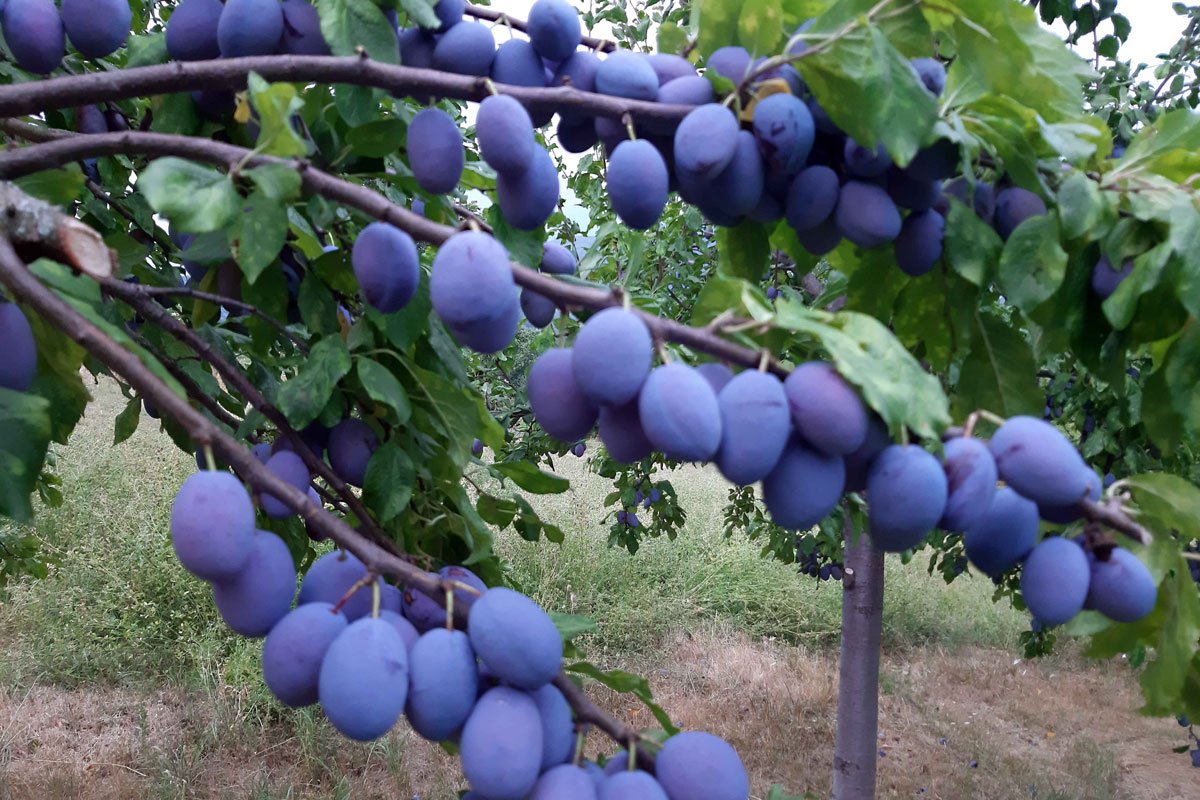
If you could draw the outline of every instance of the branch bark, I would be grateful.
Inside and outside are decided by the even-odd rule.
[[[300,352],[306,354],[310,351],[307,343],[289,330],[283,323],[251,304],[232,298],[187,287],[143,287],[140,292],[150,297],[170,296],[191,298],[240,310],[257,317],[273,327],[292,342]]]
[[[508,25],[514,29],[523,32],[527,32],[527,22],[511,16],[492,8],[468,4],[465,9],[465,15],[478,19],[501,22]],[[617,44],[612,41],[589,36],[582,36],[581,43],[585,46],[598,52],[611,52],[617,49]]]

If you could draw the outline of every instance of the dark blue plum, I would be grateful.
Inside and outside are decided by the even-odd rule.
[[[876,185],[860,181],[850,181],[842,187],[834,218],[841,235],[856,245],[865,249],[874,249],[896,239],[901,230],[902,222],[898,209],[885,190]]]
[[[109,56],[124,44],[129,34],[132,20],[132,11],[128,0],[62,0],[60,10],[65,33],[73,46],[85,57],[97,59]]]
[[[60,65],[65,53],[65,36],[62,18],[53,0],[8,0],[4,6],[0,20],[5,40],[18,65],[27,71],[42,74],[50,73]]]
[[[745,48],[738,46],[724,46],[714,51],[708,58],[706,62],[706,68],[730,80],[736,84],[740,82],[747,73],[751,62],[751,56]]]
[[[553,320],[557,307],[554,301],[547,297],[527,288],[521,290],[520,301],[521,311],[530,324],[539,329],[547,327]]]
[[[660,366],[650,372],[638,398],[640,419],[647,437],[656,449],[670,459],[678,461],[708,461],[715,456],[720,446],[722,433],[721,414],[716,396],[707,380],[694,369],[678,362]]]
[[[1088,596],[1091,572],[1088,558],[1082,547],[1074,541],[1060,537],[1054,537],[1045,540],[1036,546],[1026,559],[1021,571],[1020,586],[1023,599],[1032,616],[1044,626],[1058,625],[1068,621],[1081,611]]]
[[[818,165],[805,168],[797,175],[788,188],[786,200],[786,218],[790,226],[798,232],[809,230],[830,219],[838,203],[840,192],[840,183],[836,172],[828,167]]]
[[[486,98],[480,103],[476,120],[476,138],[481,154],[488,164],[499,173],[518,175],[529,168],[534,156],[535,141],[532,121],[523,106],[509,95],[494,95]]]
[[[755,136],[747,131],[739,131],[736,142],[734,155],[727,166],[709,183],[710,202],[727,215],[743,216],[755,208],[762,194],[765,180],[763,163]]]
[[[898,206],[915,211],[931,209],[941,196],[942,188],[940,180],[916,177],[908,170],[892,166],[887,172],[887,191]]]
[[[833,217],[812,228],[801,231],[796,231],[797,241],[811,254],[817,256],[823,256],[834,250],[842,240],[842,234]]]
[[[633,99],[651,101],[656,99],[659,86],[658,77],[643,54],[617,49],[600,62],[595,75],[595,91],[602,94]]]
[[[533,691],[549,683],[560,669],[562,660],[562,641],[557,629],[548,614],[526,595],[498,586],[486,592],[473,603],[469,615],[469,633],[471,643],[476,653],[496,676],[509,685]]]
[[[259,462],[265,464],[270,458],[273,453],[272,445],[265,442],[253,445],[252,453]]]
[[[622,405],[631,401],[637,396],[650,370],[653,348],[650,331],[636,313],[620,308],[608,308],[597,313],[584,324],[577,336],[574,345],[572,363],[577,385],[585,397],[594,405]]]
[[[434,11],[440,23],[437,31],[443,33],[461,22],[466,9],[466,0],[438,0],[434,6]]]
[[[496,83],[540,88],[546,86],[547,78],[542,60],[529,42],[518,39],[510,39],[498,48],[492,66],[492,78]],[[548,109],[528,112],[532,119],[532,126],[541,127],[548,123],[553,115],[553,111]]]
[[[243,569],[231,578],[215,582],[212,589],[213,599],[220,614],[230,628],[245,637],[264,637],[288,612],[296,592],[296,570],[291,554],[286,544],[275,533],[259,530],[255,534],[249,559]]]
[[[866,488],[869,471],[876,458],[891,444],[891,438],[886,425],[878,415],[871,413],[868,417],[867,434],[862,445],[844,457],[846,479],[845,492],[861,492]]]
[[[1102,256],[1092,270],[1090,285],[1094,294],[1103,301],[1112,295],[1123,281],[1132,273],[1134,266],[1134,259],[1125,259],[1120,270],[1115,270],[1107,256]]]
[[[618,145],[629,138],[627,129],[619,120],[606,117],[596,117],[593,123],[596,137],[602,143],[605,155],[609,157]]]
[[[868,423],[867,411],[854,389],[838,373],[831,364],[824,362],[808,362],[798,366],[788,377],[784,384],[793,422],[798,433],[814,448],[829,455],[844,455],[854,451],[865,441]]]
[[[1087,607],[1098,611],[1116,622],[1135,622],[1149,615],[1154,609],[1157,599],[1157,585],[1149,570],[1134,554],[1123,548],[1117,547],[1112,550],[1107,562],[1097,559],[1092,562]]]
[[[841,135],[841,131],[817,101],[815,97],[811,96],[804,99],[813,118],[815,126],[818,132],[830,135]]]
[[[868,473],[867,492],[870,537],[877,547],[888,552],[900,552],[918,545],[941,518],[945,510],[948,492],[947,480],[941,464],[934,456],[914,445],[891,445],[878,456]]]
[[[560,146],[567,152],[579,154],[590,150],[598,142],[595,125],[591,119],[584,119],[579,122],[571,122],[564,118],[560,118],[556,131],[556,136]]]
[[[506,220],[511,225],[522,230],[534,230],[544,225],[556,208],[559,198],[559,176],[553,159],[543,147],[535,145],[534,154],[528,169],[521,173],[512,175],[500,175],[497,180],[497,201]]]
[[[939,213],[931,209],[925,211],[915,212],[904,220],[900,233],[895,242],[895,253],[897,265],[906,274],[912,277],[918,277],[931,271],[942,256],[945,225],[945,218]]]
[[[759,101],[755,107],[753,119],[753,131],[763,158],[769,168],[788,173],[798,172],[804,165],[811,150],[815,135],[815,128],[811,114],[803,102],[791,94],[777,93]]]
[[[334,612],[330,603],[312,603],[300,606],[288,613],[270,630],[263,644],[262,669],[264,680],[271,693],[282,703],[293,708],[308,706],[318,702],[318,684],[321,663],[330,645],[347,627],[348,621],[342,612]]]
[[[279,0],[226,0],[218,25],[217,34],[221,57],[227,58],[275,54],[279,48],[284,32],[283,10]]]
[[[1042,420],[1026,416],[1016,416],[1006,421],[994,435],[990,443],[990,449],[995,460],[1000,478],[1017,491],[1040,505],[1055,506],[1073,505],[1089,491],[1088,469],[1074,447],[1057,428]]]
[[[189,477],[176,495],[171,512],[171,528],[172,544],[181,563],[191,574],[208,581],[231,579],[246,566],[255,547],[255,512],[249,496],[241,482],[227,471],[201,471]]]
[[[711,82],[704,77],[693,75],[676,78],[660,86],[657,95],[657,102],[666,104],[701,105],[713,103],[717,99]]]
[[[565,58],[558,66],[550,82],[553,86],[568,85],[581,91],[590,92],[595,90],[595,76],[601,60],[592,51],[577,51]],[[582,112],[569,110],[565,107],[559,111],[561,119],[576,125],[584,120],[591,120],[590,116]]]
[[[600,409],[598,431],[601,439],[612,458],[620,463],[631,464],[640,461],[652,452],[653,446],[642,428],[638,406],[638,402],[635,400],[620,406],[604,406]]]
[[[449,739],[464,725],[474,706],[478,692],[478,672],[475,656],[466,633],[439,628],[431,630],[419,638],[409,654],[409,688],[405,712],[410,724],[417,733],[428,740],[437,742]]]
[[[456,187],[463,171],[465,160],[461,134],[455,121],[441,109],[427,108],[418,113],[409,124],[406,147],[409,165],[419,185],[427,191],[436,194],[448,193]]]
[[[580,388],[573,365],[573,351],[566,348],[554,348],[544,352],[534,363],[530,369],[527,382],[527,391],[530,407],[538,424],[553,438],[567,442],[574,441],[586,435],[596,423],[597,415],[596,405],[591,402]]]
[[[985,513],[991,504],[995,492],[998,477],[995,462],[986,443],[977,439],[968,437],[956,437],[945,443],[944,451],[944,469],[947,479],[948,496],[945,511],[938,527],[955,533],[965,531],[972,522]]]
[[[838,456],[828,456],[812,449],[797,437],[792,436],[774,469],[762,482],[764,503],[776,524],[790,530],[801,530],[809,528],[827,516],[834,509],[844,490],[845,482],[845,468],[843,459]]]
[[[368,465],[372,455],[379,444],[378,436],[370,426],[360,420],[349,418],[340,423],[331,431],[328,449],[329,464],[343,480],[350,484],[361,487],[364,483]]]
[[[847,171],[852,175],[863,178],[874,178],[885,174],[892,165],[892,161],[881,143],[870,149],[849,138],[845,142],[843,156]]]
[[[624,224],[632,228],[642,230],[652,227],[658,220],[666,204],[668,192],[668,172],[662,157],[652,144],[644,139],[623,141],[615,149],[609,161],[606,176],[607,189],[614,211]]]
[[[776,222],[785,216],[785,206],[770,192],[765,187],[756,205],[748,212],[747,217],[755,222],[764,223]],[[769,299],[776,299],[771,297],[768,289]]]
[[[721,417],[721,444],[715,460],[718,467],[727,480],[742,486],[760,481],[771,473],[782,455],[791,431],[791,418],[783,383],[771,373],[747,370],[734,377],[720,392],[717,398]]]
[[[1044,201],[1034,193],[1019,187],[1009,187],[996,194],[994,225],[997,231],[1003,239],[1007,239],[1021,223],[1033,217],[1045,215],[1047,211]]]
[[[670,53],[654,53],[647,56],[647,61],[656,74],[660,87],[674,80],[684,77],[699,77],[694,66],[684,57]]]
[[[404,66],[425,69],[433,68],[434,50],[437,40],[425,30],[419,27],[400,29],[398,35],[400,62]],[[413,97],[418,103],[427,104],[432,100],[429,96],[417,95]]]
[[[182,0],[173,12],[166,25],[166,46],[171,58],[181,61],[207,60],[219,58],[221,54],[217,36],[217,26],[224,7],[221,0]]]
[[[410,302],[418,286],[420,273],[419,258],[415,243],[407,233],[388,223],[374,221],[361,231],[355,241],[351,257],[354,274],[359,283],[364,300],[382,313],[393,313],[403,308]]]
[[[906,168],[905,171],[911,179],[940,181],[948,178],[956,173],[961,165],[958,144],[948,139],[941,139],[934,143],[920,150]]]
[[[319,698],[322,709],[333,726],[344,735],[357,741],[369,741],[385,735],[396,722],[404,708],[408,690],[408,659],[405,645],[399,633],[386,621],[376,618],[364,618],[350,624],[331,644],[322,663],[319,678]]]
[[[670,800],[746,800],[750,791],[749,780],[744,766],[735,749],[723,740],[709,733],[689,731],[679,733],[668,739],[657,756],[655,765],[657,778]]]
[[[610,778],[601,787],[598,794],[599,800],[669,800],[661,785],[648,773],[639,770],[631,772],[623,772]]]
[[[505,313],[515,297],[516,291],[507,251],[496,239],[485,233],[477,231],[463,231],[452,236],[440,248],[434,260],[430,280],[430,294],[433,307],[441,319],[451,326],[463,326],[497,319]]]
[[[1053,524],[1066,524],[1081,519],[1083,516],[1077,504],[1069,504],[1062,506],[1039,505],[1039,512],[1042,519]],[[1085,478],[1088,488],[1086,497],[1094,502],[1099,500],[1102,488],[1101,480],[1091,468],[1085,466]]]
[[[942,95],[945,89],[946,81],[946,69],[942,62],[935,58],[915,58],[911,62],[914,71],[921,82],[929,92],[936,96]]]
[[[570,764],[562,764],[546,771],[538,780],[528,800],[597,800],[597,774],[603,779],[603,771],[592,762],[587,762],[581,767]]]
[[[296,55],[330,55],[330,49],[320,29],[320,19],[317,10],[309,0],[283,0],[282,7],[284,17],[283,52]]]
[[[969,184],[965,178],[958,178],[945,184],[943,188],[943,198],[954,197],[973,209],[977,216],[989,224],[993,223],[996,211],[996,194],[991,184],[979,183]]]
[[[544,771],[567,762],[574,751],[575,733],[571,709],[561,691],[553,685],[547,685],[529,693],[537,705],[542,723],[543,739],[541,770]]]
[[[711,103],[697,107],[682,120],[676,130],[674,138],[674,152],[676,168],[702,179],[711,179],[720,174],[733,158],[738,143],[739,123],[731,110],[718,103]]]
[[[542,724],[536,703],[528,694],[508,687],[498,687],[489,690],[481,697],[464,725],[460,741],[460,756],[463,772],[472,790],[489,800],[522,800],[533,788],[539,776],[542,750]]]
[[[541,57],[553,61],[561,61],[567,58],[574,52],[581,42],[582,34],[578,11],[564,0],[537,0],[529,10],[527,22],[527,33],[533,46]]]
[[[316,602],[328,603],[336,606],[350,589],[366,576],[366,567],[354,555],[336,550],[324,555],[315,561],[303,578],[297,600],[298,605]],[[358,589],[341,608],[348,620],[353,621],[371,614],[373,602],[371,586],[365,586]]]
[[[32,385],[37,371],[37,349],[32,329],[27,318],[18,306],[0,299],[0,339],[4,344],[0,357],[0,388],[21,392],[28,391]]]
[[[975,566],[990,577],[997,578],[1026,557],[1037,543],[1039,526],[1037,506],[1008,487],[996,490],[990,504],[974,517],[966,528],[963,539],[966,555]]]
[[[412,588],[406,588],[403,594],[403,611],[406,617],[421,634],[446,625],[446,612],[443,604]],[[480,592],[487,592],[487,587],[480,578],[468,569],[460,566],[444,566],[432,577],[459,582],[475,588]],[[475,595],[459,587],[453,592],[456,605],[460,607],[468,606],[474,601]]]
[[[402,608],[402,593],[397,587],[381,580],[379,583],[380,587],[380,607],[381,611],[389,610],[396,613],[400,613]]]
[[[514,291],[510,301],[496,318],[455,326],[448,326],[455,339],[462,345],[480,353],[487,354],[497,353],[503,350],[511,343],[521,319],[521,308],[518,296]]]
[[[719,394],[724,388],[733,378],[733,373],[726,365],[718,362],[707,362],[697,366],[696,371],[707,380],[715,393]]]
[[[274,475],[299,490],[307,491],[312,477],[303,460],[294,452],[283,450],[273,455],[266,463],[267,469]],[[278,498],[270,494],[263,493],[260,498],[261,507],[268,516],[274,519],[283,519],[293,515],[291,508]]]
[[[491,29],[483,23],[462,21],[450,28],[436,43],[433,54],[433,67],[439,70],[461,74],[483,77],[489,76],[495,55],[496,45]]]
[[[614,776],[629,769],[628,751],[624,749],[619,750],[606,760],[603,769],[605,775],[609,777]]]
[[[413,648],[420,637],[419,633],[410,621],[394,610],[381,609],[379,617],[393,626],[400,635],[406,647],[406,652],[411,653]]]

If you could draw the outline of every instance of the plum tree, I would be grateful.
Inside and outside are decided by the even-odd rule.
[[[830,219],[837,205],[840,191],[840,182],[835,171],[827,166],[815,165],[803,169],[789,185],[786,200],[786,218],[790,226],[798,232],[810,230]]]
[[[970,437],[956,437],[945,443],[944,451],[944,467],[948,490],[945,511],[937,526],[947,531],[960,532],[967,530],[973,521],[985,513],[992,503],[998,477],[994,459],[986,443],[978,439]]]
[[[65,54],[65,33],[62,19],[53,0],[7,0],[0,15],[0,23],[6,44],[20,67],[30,72],[48,74],[59,66]]]
[[[282,450],[270,457],[266,464],[267,469],[292,486],[302,491],[307,490],[312,477],[302,459],[292,451]],[[282,519],[292,515],[291,509],[282,501],[272,495],[264,493],[261,497],[261,506],[268,516],[275,519]]]
[[[729,109],[717,102],[696,107],[679,123],[674,136],[674,157],[676,169],[702,179],[710,179],[717,176],[732,160],[737,147],[739,128],[737,119]]]
[[[1097,557],[1092,563],[1086,607],[1096,610],[1115,621],[1128,623],[1137,621],[1149,615],[1155,607],[1158,595],[1157,584],[1147,567],[1132,552],[1120,547],[1112,548],[1107,561]]]
[[[288,613],[274,625],[264,640],[262,655],[262,669],[264,681],[271,692],[279,701],[292,708],[308,706],[318,702],[318,684],[321,664],[330,645],[348,626],[347,618],[330,603],[314,602],[299,606]]]
[[[560,669],[562,658],[562,641],[554,624],[548,614],[526,596],[503,587],[496,587],[485,593],[472,604],[469,616],[469,637],[476,653],[494,674],[509,685],[528,690],[535,690],[548,683]]]
[[[857,449],[866,438],[868,419],[866,410],[854,389],[841,377],[830,363],[813,361],[799,365],[785,380],[784,385],[792,420],[798,432],[811,446],[829,455],[844,455]]]
[[[335,550],[322,556],[315,561],[304,576],[297,599],[298,606],[310,603],[328,603],[335,606],[341,603],[347,592],[366,577],[366,567],[355,555]],[[352,622],[371,614],[372,601],[370,587],[356,591],[341,606],[341,612]]]
[[[600,788],[598,796],[602,800],[668,800],[668,797],[659,783],[649,773],[638,770],[617,773],[604,782]]]
[[[1053,537],[1044,540],[1033,549],[1023,564],[1020,580],[1021,595],[1031,614],[1043,625],[1052,626],[1067,622],[1081,610],[1088,595],[1090,578],[1090,566],[1084,550],[1074,541],[1060,537]]]
[[[634,400],[623,405],[607,405],[600,408],[598,419],[598,433],[611,458],[621,463],[632,464],[650,455],[653,450],[653,445],[647,437],[641,423],[638,400]]]
[[[604,94],[632,99],[652,101],[656,98],[659,86],[658,76],[643,54],[618,49],[599,63],[594,78],[595,91]]]
[[[530,407],[538,423],[551,437],[563,441],[573,441],[587,434],[597,421],[597,408],[584,393],[578,381],[574,366],[574,353],[568,348],[553,348],[546,351],[535,361],[530,370],[527,382],[527,391]]]
[[[942,257],[945,218],[936,211],[930,209],[911,214],[904,221],[895,243],[896,263],[904,273],[914,278],[928,273]]]
[[[129,36],[132,19],[132,10],[127,0],[62,0],[60,11],[65,32],[71,44],[84,56],[95,59],[107,57],[121,47]]]
[[[461,177],[465,162],[461,134],[455,121],[445,112],[435,108],[427,108],[418,113],[409,124],[406,145],[413,174],[420,186],[427,191],[436,194],[442,194],[452,191],[457,185]]]
[[[410,724],[418,734],[432,741],[441,741],[447,739],[462,727],[474,706],[478,693],[478,672],[474,652],[465,633],[438,628],[423,634],[413,647],[409,657],[409,687],[405,713]]]
[[[564,800],[568,798],[575,800],[597,800],[597,780],[587,767],[595,767],[590,763],[582,767],[569,764],[560,764],[542,773],[529,796],[529,800]],[[603,777],[603,771],[598,772]]]
[[[559,689],[552,685],[547,685],[529,693],[537,706],[542,726],[542,754],[540,768],[543,772],[568,761],[575,748],[575,731],[571,708]]]
[[[355,418],[347,418],[334,427],[330,434],[328,449],[329,462],[334,471],[345,481],[351,485],[360,486],[364,485],[368,465],[373,454],[379,444],[378,436],[368,424]]]
[[[173,547],[181,564],[195,576],[208,581],[229,580],[245,567],[253,551],[256,531],[253,505],[243,485],[232,475],[223,471],[203,471],[194,474],[185,481],[176,496],[171,509],[171,534]]]
[[[762,483],[763,501],[776,524],[790,530],[801,530],[812,526],[828,515],[836,505],[843,492],[845,484],[845,468],[843,458],[836,456],[829,456],[813,449],[797,436],[793,434],[775,467]]]
[[[274,54],[278,48],[284,33],[283,11],[279,0],[227,0],[218,22],[217,35],[221,56],[227,58]]]
[[[373,307],[383,313],[392,313],[405,307],[411,300],[418,286],[420,274],[419,257],[415,243],[407,233],[387,223],[375,222],[364,228],[356,238],[351,257],[353,270],[364,299]]]
[[[1024,496],[1041,505],[1060,506],[1072,505],[1084,497],[1088,489],[1088,469],[1074,447],[1056,427],[1042,420],[1027,416],[1016,416],[1007,420],[992,437],[989,445],[1001,479]]]
[[[21,392],[28,391],[32,385],[37,371],[37,348],[32,329],[28,319],[17,305],[0,300],[0,341],[4,342],[3,351],[0,355],[0,388]]]
[[[491,28],[481,23],[464,21],[454,25],[438,39],[433,52],[433,68],[447,72],[484,77],[490,75],[496,48],[495,40]]]
[[[332,725],[346,737],[360,741],[369,741],[384,735],[396,722],[405,706],[408,692],[408,657],[402,638],[392,625],[378,618],[367,617],[353,622],[331,643],[322,662],[318,684],[319,701],[322,709]]]
[[[607,188],[614,210],[621,221],[631,228],[644,230],[653,226],[658,220],[667,202],[668,188],[668,172],[662,157],[652,144],[643,139],[623,142],[616,147],[609,162],[606,176]]]
[[[656,761],[656,777],[670,800],[739,800],[749,795],[750,785],[745,768],[735,749],[722,739],[706,732],[686,731],[674,735],[665,741]]]
[[[994,492],[990,503],[967,524],[963,541],[966,555],[975,566],[990,577],[997,578],[1027,556],[1037,543],[1039,523],[1037,506],[1008,487],[1003,487]]]
[[[166,26],[166,47],[171,58],[181,61],[194,61],[215,59],[222,55],[216,32],[224,6],[221,0],[182,0],[171,15]]]
[[[851,180],[844,184],[841,189],[835,214],[837,229],[844,238],[865,249],[877,248],[895,239],[901,233],[902,221],[896,205],[883,188],[863,181]]]
[[[1045,215],[1047,211],[1044,201],[1036,194],[1020,187],[1009,187],[996,194],[994,226],[1003,239],[1007,239],[1021,223],[1033,217]]]
[[[484,99],[479,107],[476,119],[476,138],[481,154],[488,164],[500,174],[520,174],[529,168],[533,159],[535,146],[533,126],[528,113],[518,101],[507,95],[495,95]]]
[[[650,370],[653,348],[649,330],[636,313],[619,308],[607,308],[594,315],[581,328],[575,339],[571,361],[576,384],[583,395],[593,405],[623,405],[637,397]]]
[[[785,448],[791,428],[791,417],[783,384],[775,375],[748,369],[731,379],[717,395],[721,421],[721,442],[715,461],[725,478],[738,485],[747,485],[763,479],[773,470]]]
[[[1133,272],[1134,262],[1132,258],[1124,260],[1119,270],[1113,267],[1107,256],[1101,256],[1092,270],[1090,285],[1093,293],[1103,301],[1112,295],[1123,281]]]
[[[679,461],[708,461],[715,456],[721,443],[721,414],[716,395],[707,381],[691,367],[677,363],[668,363],[655,368],[647,377],[638,398],[640,420],[648,440],[668,458]]]
[[[296,590],[296,570],[291,554],[286,544],[274,533],[258,529],[253,538],[251,553],[243,569],[231,578],[214,581],[212,589],[213,600],[223,619],[232,630],[246,637],[263,637],[288,613]]]
[[[521,173],[509,175],[501,174],[496,181],[497,200],[506,221],[520,230],[533,230],[542,226],[554,211],[559,199],[559,178],[553,159],[543,147],[536,145],[529,167]]]
[[[321,31],[319,14],[313,4],[307,0],[282,0],[281,4],[284,18],[284,28],[282,46],[284,52],[296,55],[330,55],[330,48]]]
[[[799,171],[805,163],[811,150],[815,134],[815,129],[811,114],[803,102],[792,94],[780,93],[766,97],[755,106],[753,118],[753,130],[763,159],[769,168],[791,174]]]
[[[542,754],[542,724],[537,705],[529,694],[504,686],[489,689],[477,702],[463,728],[460,743],[460,756],[464,773],[472,790],[491,800],[521,800],[531,791],[538,779]]]
[[[578,12],[575,8],[562,0],[538,0],[530,8],[527,21],[527,30],[530,41],[541,57],[551,61],[562,61],[572,55],[580,43],[582,35]]]
[[[890,445],[880,453],[869,470],[867,484],[869,533],[876,546],[888,552],[899,552],[918,545],[943,516],[947,500],[947,478],[936,458],[916,445]]]

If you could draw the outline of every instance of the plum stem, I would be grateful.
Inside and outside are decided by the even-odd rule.
[[[371,614],[372,618],[377,618],[380,616],[381,596],[381,591],[380,580],[377,579],[372,582],[372,610]]]
[[[637,140],[637,138],[632,115],[627,112],[621,116],[621,121],[624,125],[630,140]]]
[[[637,739],[631,736],[627,750],[627,767],[630,772],[636,769],[637,745]]]
[[[587,730],[587,723],[579,723],[576,727],[576,738],[572,762],[577,768],[581,764]]]
[[[453,587],[455,583],[448,581],[443,585],[444,590],[446,611],[446,624],[447,630],[454,631],[454,609],[455,593]],[[449,588],[447,588],[445,584],[449,584]]]
[[[1007,419],[1000,415],[985,409],[978,409],[974,414],[983,419],[993,423],[998,426],[1003,426],[1007,421]]]
[[[758,366],[758,372],[767,372],[772,356],[771,352],[767,349],[763,348]]]
[[[973,435],[974,429],[980,416],[980,411],[975,411],[968,416],[963,427],[962,438],[969,438]]]

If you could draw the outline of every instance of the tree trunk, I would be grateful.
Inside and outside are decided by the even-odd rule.
[[[856,544],[852,544],[853,530],[850,514],[847,512],[844,528],[846,577],[844,581],[836,740],[833,764],[832,797],[836,800],[872,800],[875,796],[877,751],[878,687],[883,591],[884,587],[883,552],[873,547],[868,536],[861,532]]]

